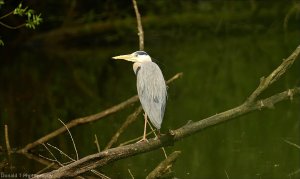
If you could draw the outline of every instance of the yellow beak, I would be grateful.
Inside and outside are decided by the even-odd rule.
[[[114,59],[120,59],[128,61],[135,62],[136,60],[135,61],[135,56],[131,54],[126,54],[128,55],[123,55],[112,57]]]

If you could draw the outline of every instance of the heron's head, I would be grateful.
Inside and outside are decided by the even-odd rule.
[[[140,63],[152,61],[151,58],[146,52],[142,51],[137,51],[135,52],[130,54],[117,56],[111,58],[116,59],[120,59],[128,61],[135,62],[136,64],[136,62]]]

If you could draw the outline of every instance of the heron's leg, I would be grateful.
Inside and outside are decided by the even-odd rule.
[[[144,127],[144,132],[142,140],[147,140],[146,137],[147,123],[147,115],[148,114],[144,113],[144,120],[145,118]]]
[[[147,123],[147,116],[145,112],[144,115],[144,121],[145,119],[144,127],[143,138],[137,142],[139,142],[148,141],[146,137],[146,133]]]

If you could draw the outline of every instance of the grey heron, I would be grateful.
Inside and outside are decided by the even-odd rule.
[[[131,54],[116,56],[112,59],[120,59],[129,61],[134,62],[133,66],[133,70],[136,75],[137,79],[136,83],[137,87],[138,96],[142,106],[145,113],[144,115],[145,119],[144,130],[144,134],[142,140],[146,140],[146,133],[147,115],[150,120],[153,126],[158,130],[158,134],[160,135],[160,130],[164,115],[166,103],[167,95],[167,89],[165,81],[162,73],[158,65],[152,61],[151,57],[147,53],[143,51],[137,51]]]

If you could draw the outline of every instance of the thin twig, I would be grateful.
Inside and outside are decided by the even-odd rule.
[[[73,162],[74,161],[68,161],[61,164],[66,165],[67,165]]]
[[[60,154],[66,157],[72,161],[76,161],[76,160],[72,158],[61,150],[55,146],[54,146],[49,143],[47,143],[47,145],[58,151]]]
[[[147,179],[153,179],[162,177],[162,175],[164,175],[168,170],[170,173],[170,169],[178,157],[181,153],[181,151],[175,151],[171,154],[157,166],[154,170],[150,172],[146,178]]]
[[[100,151],[100,147],[97,136],[98,135],[94,134],[94,139],[95,137],[94,143],[96,144],[97,150],[100,154],[101,149]]]
[[[48,143],[46,144],[53,148],[57,150],[58,152],[59,150],[59,153],[63,155],[69,159],[70,159],[70,161],[65,163],[62,163],[58,161],[55,157],[53,153],[51,153],[49,149],[48,150],[51,154],[53,156],[54,156],[56,162],[60,163],[60,165],[67,165],[75,161],[76,161],[76,160],[72,158],[64,152],[58,148]],[[64,123],[59,119],[58,120],[66,127],[69,134],[73,143],[74,148],[76,153],[77,159],[78,161],[78,155],[75,143],[72,136],[70,132]],[[89,170],[93,173],[98,176],[102,178],[109,179],[110,179],[110,178],[99,172],[95,170]],[[98,148],[98,152],[100,152],[100,148],[98,142],[96,134],[95,137],[97,144],[96,142]],[[45,157],[46,159],[51,160],[51,159]]]
[[[132,179],[135,179],[133,175],[130,170],[129,168],[128,171]]]
[[[90,170],[90,171],[99,177],[105,179],[111,179],[111,178],[93,169],[94,170]]]
[[[57,164],[57,159],[53,159],[42,155],[40,153],[38,156],[42,158],[52,162],[56,162]],[[62,166],[63,166],[63,165],[62,164]]]
[[[290,18],[293,13],[297,13],[298,10],[299,12],[300,6],[299,4],[294,4],[294,6],[290,8],[286,15],[285,14],[283,26],[285,31],[287,30],[288,26],[288,22]]]
[[[288,174],[288,175],[291,179],[292,176],[297,174],[300,173],[300,169],[298,169]]]
[[[137,95],[134,96],[120,103],[100,112],[99,113],[84,117],[75,119],[66,124],[66,127],[65,126],[62,127],[48,134],[33,142],[28,144],[23,148],[17,151],[19,153],[25,153],[35,147],[41,144],[41,143],[45,143],[49,140],[67,131],[66,128],[67,127],[69,130],[74,127],[95,121],[117,112],[125,108],[138,101],[139,100]],[[167,81],[167,85],[168,84],[174,81],[182,76],[182,73],[177,73],[171,78]]]
[[[5,142],[7,151],[8,163],[11,170],[13,169],[11,157],[12,150],[11,150],[8,131],[8,127],[5,123],[4,127],[5,129],[4,131],[5,135],[4,133],[5,137]]]
[[[29,159],[33,160],[39,163],[47,166],[51,165],[51,163],[53,163],[55,164],[51,166],[51,168],[56,169],[57,169],[62,166],[58,164],[56,160],[52,161],[53,159],[48,158],[40,155],[38,156],[37,156],[33,154],[27,153],[23,153],[23,155],[24,155]],[[77,179],[81,179],[84,177],[79,176],[77,176],[73,178]]]
[[[26,25],[25,23],[23,24],[21,24],[17,26],[11,26],[0,21],[0,25],[1,25],[9,29],[14,30],[18,29]]]
[[[5,129],[5,142],[8,156],[10,156],[10,155],[12,152],[10,145],[8,131],[8,127],[5,123],[4,127]]]
[[[51,165],[51,163],[55,163],[56,164],[52,166],[52,168],[56,169],[60,167],[62,165],[59,165],[55,159],[49,158],[44,156],[40,154],[36,155],[28,153],[23,154],[29,159],[33,160],[39,163],[47,166]]]
[[[175,75],[166,81],[166,84],[172,83],[174,81],[182,77],[183,75],[183,73],[181,72],[176,74]]]
[[[73,144],[74,149],[76,154],[76,160],[80,159],[79,158],[76,146],[71,133],[68,128],[65,124],[64,122],[59,119],[58,119],[65,127],[68,132]]]
[[[59,161],[47,146],[43,143],[42,145],[43,145],[53,158],[54,159],[46,158],[45,156],[45,158],[50,160],[51,161],[55,161],[56,162],[61,166],[62,166],[64,165],[60,162]],[[42,157],[44,156],[39,155]]]
[[[9,16],[13,14],[14,11],[12,11],[0,17],[0,20]]]
[[[227,179],[229,179],[229,176],[226,170],[224,170],[225,174]]]
[[[138,116],[142,111],[142,107],[140,105],[134,112],[127,117],[125,121],[114,135],[108,143],[104,150],[109,149],[107,148],[111,148],[112,145],[116,143],[120,135],[127,129],[129,125],[135,121],[136,121],[136,120]]]
[[[287,140],[283,139],[284,141],[285,142],[299,149],[300,149],[300,146]]]
[[[151,130],[154,134],[156,139],[158,139],[158,137],[156,133],[155,132],[155,131],[147,119],[148,126],[149,125],[151,129]],[[164,147],[161,147],[162,150],[164,154],[165,159],[167,159],[168,156],[167,155]]]
[[[144,34],[141,20],[141,16],[139,12],[138,7],[136,0],[132,0],[133,6],[135,11],[137,23],[138,34],[139,38],[139,48],[140,50],[144,50]]]
[[[51,168],[56,164],[53,162],[51,163],[44,168],[37,172],[36,175],[37,175],[46,171],[50,168]]]

